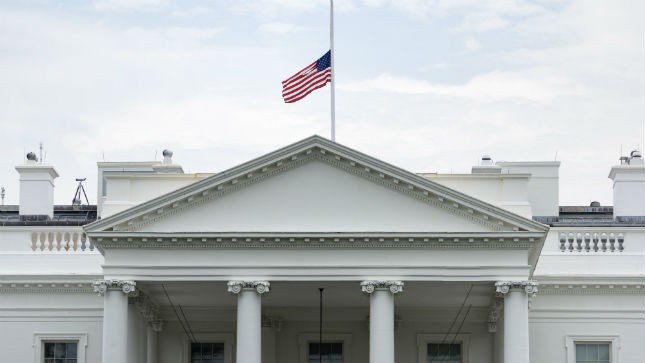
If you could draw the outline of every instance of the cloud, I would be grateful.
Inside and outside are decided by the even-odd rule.
[[[469,51],[473,51],[481,49],[481,43],[476,40],[476,39],[472,37],[467,37],[464,43],[465,48]]]
[[[169,0],[94,0],[94,8],[101,11],[149,11],[158,10],[161,8],[165,7],[169,4]]]
[[[259,32],[263,33],[279,35],[285,35],[296,32],[302,32],[310,30],[306,27],[295,25],[297,24],[282,22],[273,22],[271,23],[266,23],[261,25],[258,30]]]
[[[341,90],[356,92],[383,92],[407,94],[427,94],[450,97],[459,98],[480,103],[489,102],[498,102],[508,100],[521,100],[541,103],[550,101],[559,96],[568,95],[579,95],[583,93],[582,89],[569,79],[548,74],[538,69],[523,71],[496,71],[476,76],[462,85],[456,85],[438,84],[412,78],[382,74],[375,78],[338,85]]]

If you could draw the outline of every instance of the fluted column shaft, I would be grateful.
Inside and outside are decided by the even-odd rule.
[[[529,297],[533,295],[537,292],[537,283],[530,281],[501,281],[496,283],[497,292],[504,296],[504,362],[509,363],[529,363],[530,358],[529,345]]]
[[[128,310],[128,296],[135,293],[135,289],[136,283],[132,281],[112,280],[99,280],[93,282],[94,290],[100,295],[104,296],[103,336],[102,355],[102,363],[127,363]]]
[[[369,363],[394,363],[395,359],[394,340],[394,294],[398,293],[402,291],[403,283],[399,281],[364,281],[361,283],[362,291],[370,296],[370,346]]]
[[[236,354],[238,363],[261,363],[261,296],[269,291],[270,284],[265,281],[232,281],[228,283],[228,291],[238,295],[237,310],[237,343]]]

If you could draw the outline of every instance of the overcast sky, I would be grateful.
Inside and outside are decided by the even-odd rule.
[[[1,136],[0,185],[7,188],[6,204],[18,203],[18,175],[13,166],[23,162],[26,151],[36,151],[43,141],[47,160],[62,174],[56,182],[56,204],[70,204],[77,177],[88,177],[87,188],[91,203],[96,203],[96,161],[160,160],[164,147],[175,151],[174,160],[190,172],[218,172],[316,133],[330,138],[329,86],[292,105],[282,103],[280,82],[324,54],[329,49],[329,1],[323,0],[176,1],[168,0],[22,1],[3,0],[0,4],[0,127]],[[612,205],[611,182],[606,176],[621,154],[645,145],[645,3],[641,0],[524,1],[520,0],[335,0],[335,53],[337,142],[414,172],[465,173],[485,153],[497,160],[561,160],[560,205],[586,205],[592,200]]]

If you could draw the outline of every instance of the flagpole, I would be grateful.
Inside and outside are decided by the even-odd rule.
[[[330,0],[330,41],[331,63],[331,140],[335,142],[335,70],[334,63],[335,59],[334,54],[334,33],[333,10],[333,0]]]

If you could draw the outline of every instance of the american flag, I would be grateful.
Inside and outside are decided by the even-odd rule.
[[[291,77],[282,82],[283,88],[282,93],[285,103],[292,103],[300,100],[308,95],[315,90],[323,87],[326,83],[331,82],[331,51],[329,51],[320,58]]]

